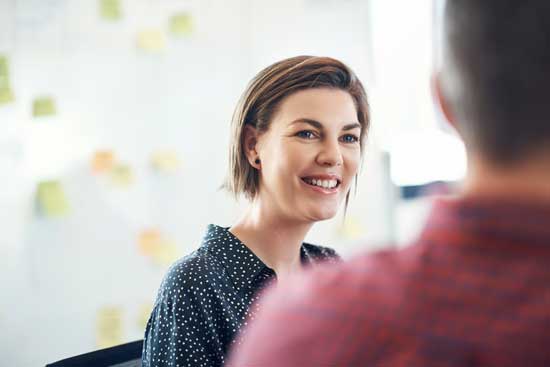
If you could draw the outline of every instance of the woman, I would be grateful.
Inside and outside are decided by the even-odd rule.
[[[282,282],[291,274],[310,264],[339,258],[333,250],[305,243],[304,238],[314,223],[334,216],[342,201],[348,201],[352,181],[356,175],[361,158],[362,144],[369,125],[367,97],[361,83],[350,69],[339,61],[329,58],[299,56],[278,62],[261,71],[248,86],[234,114],[230,151],[230,169],[225,187],[236,196],[244,194],[250,203],[245,215],[229,229],[210,224],[200,248],[171,267],[160,288],[155,306],[146,329],[143,356],[143,366],[221,366],[238,330],[256,313],[258,292],[272,279]]]

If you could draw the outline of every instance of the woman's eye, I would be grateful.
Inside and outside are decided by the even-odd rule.
[[[351,134],[347,134],[342,137],[342,141],[346,143],[354,143],[359,141],[359,138],[355,135]]]
[[[312,139],[316,136],[314,132],[309,130],[303,130],[305,131],[300,131],[295,135],[301,138],[308,139]]]

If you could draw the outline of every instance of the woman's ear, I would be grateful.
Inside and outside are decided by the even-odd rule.
[[[257,129],[249,125],[244,126],[243,145],[243,149],[246,156],[251,166],[257,169],[259,169],[261,165],[259,154],[257,149],[258,145],[258,134]]]

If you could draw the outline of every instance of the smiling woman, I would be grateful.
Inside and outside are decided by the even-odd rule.
[[[302,242],[314,222],[333,218],[342,202],[348,200],[351,185],[357,173],[369,124],[367,97],[361,83],[347,66],[336,60],[324,57],[300,56],[278,62],[261,71],[251,82],[241,99],[233,117],[230,153],[230,168],[225,187],[237,197],[243,194],[250,202],[242,218],[229,228],[210,225],[200,248],[172,265],[161,285],[155,306],[146,328],[143,356],[143,366],[221,366],[231,346],[239,341],[236,333],[258,312],[258,293],[270,281],[285,282],[289,276],[312,264],[340,259],[334,250]]]

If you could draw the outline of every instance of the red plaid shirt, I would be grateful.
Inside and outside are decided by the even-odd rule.
[[[263,310],[244,335],[244,343],[231,359],[230,366],[286,366],[423,366],[550,366],[550,205],[470,199],[453,201],[440,200],[435,205],[425,228],[417,241],[407,248],[358,257],[348,263],[315,270],[267,295],[261,303]]]

